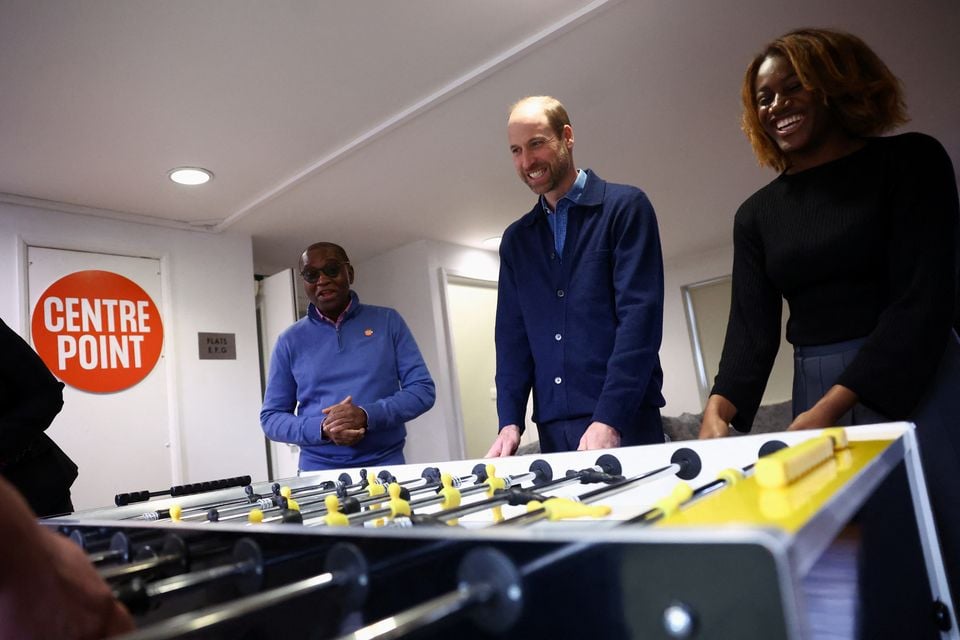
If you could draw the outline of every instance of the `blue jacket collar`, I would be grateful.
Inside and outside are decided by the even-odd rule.
[[[586,169],[587,178],[581,195],[579,201],[571,208],[599,206],[602,202],[605,186],[605,182],[590,169]],[[545,218],[546,214],[543,211],[539,198],[532,210],[521,219],[521,223],[527,226],[533,225],[539,215]]]

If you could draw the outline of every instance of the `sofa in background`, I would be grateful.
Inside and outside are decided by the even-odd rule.
[[[758,411],[752,429],[751,434],[765,433],[785,430],[792,420],[792,410],[790,400],[779,403],[761,406]],[[665,433],[670,441],[697,439],[699,431],[702,414],[683,413],[675,417],[663,415],[662,419]],[[539,442],[532,442],[519,448],[517,454],[528,454],[539,453]]]
[[[750,434],[766,433],[785,430],[792,421],[792,405],[791,400],[779,403],[759,407]],[[671,441],[694,439],[698,436],[702,414],[683,413],[678,417],[663,416],[664,432]]]

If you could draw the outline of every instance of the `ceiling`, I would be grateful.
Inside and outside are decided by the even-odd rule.
[[[532,205],[533,197],[515,175],[505,142],[507,106],[526,94],[552,94],[566,104],[576,133],[575,162],[610,180],[638,185],[648,193],[657,211],[665,256],[670,260],[729,244],[733,212],[742,200],[774,175],[757,167],[738,125],[740,79],[750,56],[771,38],[798,26],[833,26],[856,32],[871,44],[905,84],[912,121],[906,128],[936,135],[960,167],[960,3],[955,0],[593,0],[356,0],[350,1],[256,0],[0,0],[0,200],[168,226],[251,235],[256,272],[267,274],[292,265],[305,244],[321,239],[341,242],[356,262],[422,238],[478,247]],[[167,180],[167,170],[180,165],[206,166],[216,178],[204,187],[181,187]]]

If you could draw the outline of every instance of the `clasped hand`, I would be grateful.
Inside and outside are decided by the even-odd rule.
[[[367,415],[365,411],[353,403],[352,396],[347,396],[344,400],[334,405],[325,408],[321,411],[326,416],[321,426],[321,433],[331,440],[335,444],[341,446],[352,446],[358,443],[365,435],[367,427]]]

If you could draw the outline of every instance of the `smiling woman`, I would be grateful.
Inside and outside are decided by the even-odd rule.
[[[768,55],[763,61],[756,73],[755,88],[757,117],[766,136],[775,143],[787,161],[786,172],[794,173],[844,155],[861,147],[863,143],[862,139],[855,138],[845,131],[824,100],[815,91],[804,86],[789,60],[781,55]]]
[[[732,305],[719,370],[701,425],[701,438],[728,435],[729,429],[750,430],[778,348],[782,299],[790,303],[786,339],[794,346],[793,429],[907,420],[915,423],[952,591],[960,596],[960,485],[955,470],[960,467],[960,434],[950,422],[960,413],[960,342],[952,327],[956,317],[958,218],[960,214],[954,170],[944,148],[934,138],[916,133],[874,138],[907,121],[901,88],[895,76],[861,39],[839,31],[804,29],[788,33],[767,46],[748,67],[742,87],[743,127],[760,163],[783,173],[742,204],[735,217]],[[878,502],[893,503],[897,497],[886,495],[866,507],[860,517],[865,551],[883,554],[889,564],[904,541],[887,533],[889,516]],[[907,613],[898,620],[884,620],[875,631],[886,637],[913,637]],[[932,603],[898,603],[899,613],[929,610]],[[888,595],[873,584],[865,602],[874,607]],[[883,625],[905,623],[901,633]]]
[[[808,145],[828,147],[819,160],[814,159],[807,163],[812,167],[835,154],[844,155],[866,136],[874,136],[891,130],[908,121],[900,82],[881,59],[860,39],[849,33],[820,29],[804,29],[794,31],[772,42],[763,53],[756,56],[746,71],[741,90],[743,106],[742,125],[760,164],[781,171],[786,169],[799,170],[790,151],[802,151]]]

